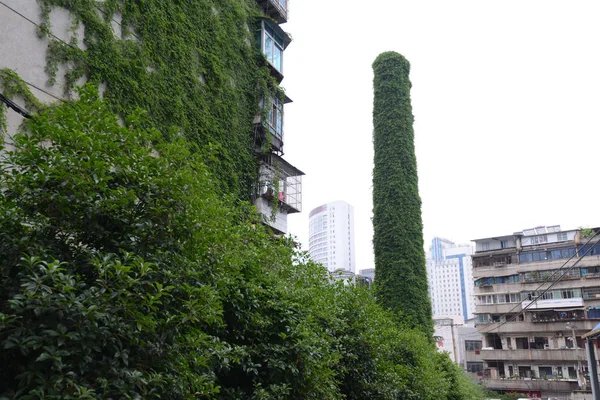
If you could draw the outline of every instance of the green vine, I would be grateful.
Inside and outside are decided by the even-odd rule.
[[[181,132],[196,145],[223,192],[233,193],[242,198],[250,198],[252,184],[257,178],[258,171],[254,162],[255,152],[252,134],[254,117],[260,114],[260,102],[274,90],[281,95],[277,82],[270,76],[268,64],[258,48],[251,27],[257,26],[261,12],[254,0],[201,0],[190,2],[167,2],[160,0],[108,0],[101,3],[87,0],[40,0],[42,19],[40,33],[49,39],[46,68],[49,84],[56,85],[60,66],[66,66],[64,93],[71,93],[78,80],[83,77],[97,84],[105,84],[104,97],[114,112],[126,116],[138,108],[147,109],[150,126],[164,132]],[[69,10],[73,19],[72,36],[67,44],[56,39],[51,33],[50,12],[53,7],[62,7]],[[121,38],[115,37],[112,26],[117,14],[121,16]],[[78,47],[77,29],[80,23],[85,27],[83,42],[85,49]],[[214,148],[219,148],[219,156],[214,156]]]
[[[433,333],[433,326],[431,304],[428,296],[427,279],[423,241],[423,232],[414,141],[413,118],[410,97],[409,62],[400,54],[393,52],[386,52],[379,55],[373,63],[374,77],[373,137],[374,147],[373,191],[373,225],[374,229],[373,244],[377,273],[375,281],[378,299],[383,306],[400,314],[405,320],[419,328],[430,338]]]
[[[17,98],[23,99],[25,108],[31,112],[38,112],[46,106],[35,97],[25,82],[20,78],[16,72],[7,68],[0,69],[0,92],[9,99],[13,100]],[[3,138],[7,131],[7,112],[8,108],[3,103],[0,109],[0,133]]]

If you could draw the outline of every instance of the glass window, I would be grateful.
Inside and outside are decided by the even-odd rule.
[[[268,112],[268,122],[271,133],[278,138],[282,140],[283,132],[283,105],[281,101],[277,98],[272,96],[270,99],[271,101],[271,106]]]
[[[482,341],[480,340],[465,340],[465,350],[470,351],[481,350],[482,346]]]
[[[568,240],[567,237],[567,233],[565,232],[559,232],[557,235],[557,240],[560,241],[564,241]]]
[[[263,50],[264,54],[267,59],[278,71],[282,72],[283,39],[279,36],[265,23],[264,38],[264,46]]]
[[[531,252],[526,252],[528,253],[521,253],[520,256],[520,262],[524,263],[525,262],[532,262],[533,260],[533,256]]]

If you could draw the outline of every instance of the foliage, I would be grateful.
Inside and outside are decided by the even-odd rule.
[[[374,132],[373,136],[374,144],[373,196],[374,212],[373,220],[374,232],[373,243],[377,273],[375,280],[378,297],[383,306],[401,314],[403,318],[418,327],[430,338],[433,333],[432,311],[428,293],[422,230],[421,203],[418,191],[418,182],[416,160],[414,148],[413,118],[410,100],[409,62],[402,56],[394,52],[386,52],[379,55],[373,64],[374,74],[374,105],[373,114]]]
[[[510,400],[517,400],[521,398],[528,398],[528,395],[523,393],[503,393],[501,394],[492,390],[485,390],[485,398],[493,399]]]
[[[580,227],[579,232],[581,238],[583,239],[587,239],[591,238],[596,235],[596,230],[592,228],[588,228]]]
[[[208,399],[447,399],[451,382],[438,367],[435,351],[420,331],[398,325],[391,312],[382,310],[368,288],[330,282],[324,268],[309,261],[304,253],[298,253],[290,239],[271,236],[259,223],[251,209],[231,197],[220,195],[201,156],[192,153],[186,140],[165,141],[162,134],[147,127],[143,113],[133,114],[122,127],[93,89],[85,87],[80,100],[47,109],[28,122],[29,132],[15,135],[15,150],[5,152],[0,162],[0,354],[0,396],[15,399],[203,398]]]
[[[127,116],[139,107],[149,112],[145,123],[169,137],[183,135],[195,144],[195,150],[204,155],[204,162],[216,179],[215,184],[222,193],[233,193],[244,200],[249,198],[251,185],[256,176],[252,141],[253,119],[259,112],[259,101],[276,82],[270,77],[266,62],[254,43],[254,28],[260,12],[254,0],[199,0],[195,1],[131,0],[109,0],[101,2],[85,0],[40,0],[42,24],[38,34],[46,36],[49,42],[46,68],[50,85],[57,82],[59,67],[64,65],[64,89],[68,96],[81,77],[106,88],[104,96],[114,113]],[[63,42],[52,35],[51,16],[55,7],[66,8],[72,16],[71,38]],[[78,37],[80,24],[84,27],[82,38]]]
[[[23,80],[18,76],[16,72],[7,68],[0,69],[0,90],[5,97],[12,100],[19,98],[23,100],[26,108],[32,112],[36,112],[42,109],[43,105],[31,92]],[[5,134],[7,129],[6,108],[2,102],[0,108],[0,136]]]

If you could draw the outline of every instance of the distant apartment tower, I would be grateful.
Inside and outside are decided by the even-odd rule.
[[[458,245],[446,239],[436,237],[432,240],[432,244],[427,261],[427,269],[429,293],[432,303],[433,318],[453,317],[460,316],[463,321],[473,318],[473,312],[475,308],[473,285],[471,256],[474,250],[471,245]]]
[[[473,256],[473,271],[476,300],[476,326],[484,338],[481,354],[484,364],[484,385],[491,389],[509,392],[522,392],[533,398],[590,399],[587,362],[582,335],[594,328],[600,320],[600,244],[597,238],[588,244],[589,231],[563,230],[558,225],[538,227],[511,234],[475,240],[476,250]]]
[[[353,206],[343,201],[337,201],[322,205],[312,210],[309,215],[309,253],[313,261],[323,264],[331,272],[338,270],[356,271],[354,247],[354,219]]]

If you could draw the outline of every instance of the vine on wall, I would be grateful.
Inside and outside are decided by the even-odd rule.
[[[192,141],[205,156],[205,161],[217,180],[221,190],[248,199],[252,181],[256,178],[257,168],[253,152],[253,119],[259,112],[260,98],[268,98],[269,89],[278,86],[270,76],[267,64],[254,42],[253,31],[260,12],[254,0],[199,0],[191,2],[168,2],[156,0],[108,0],[101,3],[88,0],[40,0],[42,23],[38,33],[49,38],[46,69],[50,84],[55,84],[60,65],[67,66],[65,74],[65,91],[71,92],[77,81],[83,77],[92,82],[105,85],[104,96],[114,112],[126,116],[138,108],[148,110],[149,123],[163,132],[182,134]],[[55,7],[64,7],[72,15],[71,38],[68,42],[61,42],[52,35],[51,16]],[[83,49],[78,47],[77,31],[80,24],[84,26]],[[113,26],[119,27],[121,37],[117,37]]]
[[[20,78],[16,72],[7,68],[0,69],[0,89],[3,95],[12,100],[19,98],[23,99],[25,107],[28,111],[37,112],[44,108],[43,103],[38,100],[33,94],[26,83]],[[0,135],[2,136],[6,133],[7,125],[7,107],[2,103],[0,106]]]

